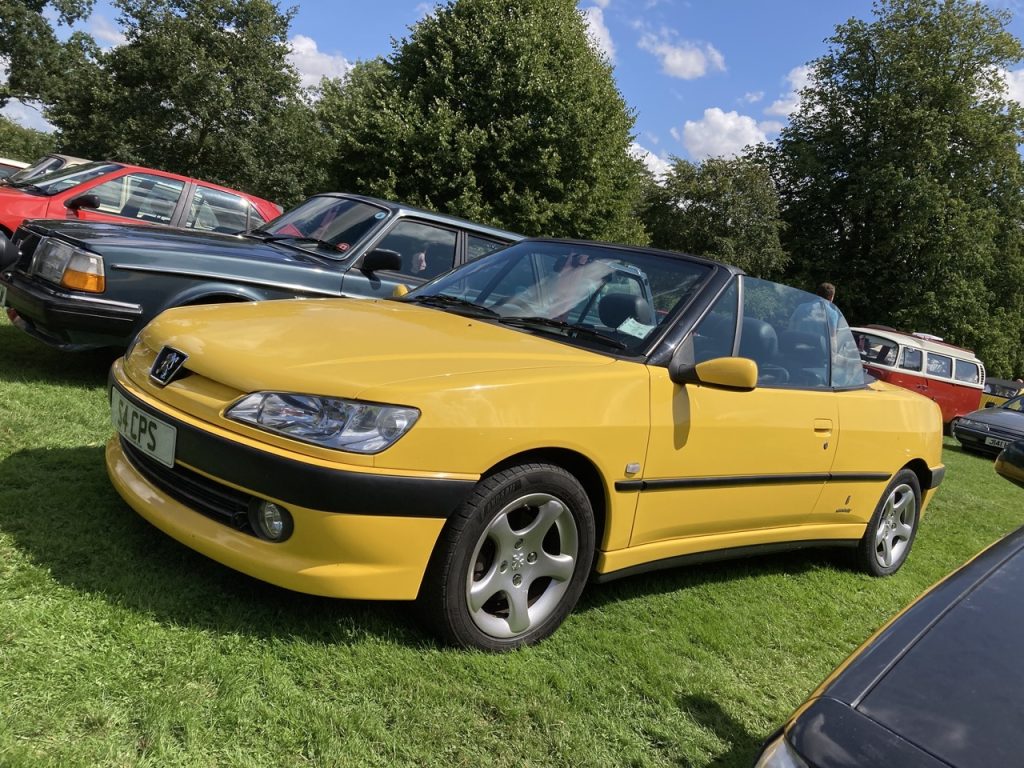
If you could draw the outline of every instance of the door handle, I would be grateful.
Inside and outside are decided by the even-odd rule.
[[[833,429],[833,421],[828,419],[815,418],[813,424],[814,433],[821,435],[830,435]]]

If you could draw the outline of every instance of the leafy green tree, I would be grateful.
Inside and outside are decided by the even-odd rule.
[[[641,242],[647,238],[635,215],[645,171],[628,152],[635,118],[615,86],[610,65],[592,48],[575,0],[458,0],[439,8],[412,28],[409,37],[395,43],[392,57],[362,63],[354,68],[343,86],[326,87],[319,111],[323,125],[336,127],[337,154],[330,167],[335,187],[387,197],[494,223],[527,233]]]
[[[698,165],[676,157],[661,184],[649,184],[641,214],[654,246],[696,254],[733,264],[756,276],[771,277],[781,273],[788,261],[780,243],[781,222],[778,197],[767,169],[762,165],[748,158],[710,158]]]
[[[7,69],[6,82],[0,84],[0,107],[13,98],[29,101],[41,100],[47,101],[53,88],[58,85],[66,72],[65,49],[57,37],[53,27],[44,14],[48,10],[55,14],[58,24],[69,25],[89,16],[95,0],[0,0],[0,60]]]
[[[55,143],[52,135],[36,130],[24,127],[0,115],[0,156],[31,162],[44,155],[54,151]]]
[[[1010,15],[972,0],[877,0],[874,21],[851,20],[837,28],[828,53],[813,63],[811,82],[776,147],[764,153],[778,182],[787,228],[782,242],[794,259],[793,275],[809,286],[826,279],[838,284],[837,301],[853,322],[878,322],[940,335],[953,342],[973,347],[996,374],[1024,370],[1021,341],[1024,328],[1024,267],[1021,250],[1024,180],[1018,146],[1024,137],[1024,111],[1007,97],[1003,74],[1022,58],[1021,43],[1005,29]]]
[[[314,124],[312,108],[302,97],[297,73],[287,61],[287,35],[293,10],[282,14],[271,0],[115,0],[126,42],[105,52],[83,40],[77,41],[76,71],[45,114],[60,131],[60,140],[88,156],[134,162],[225,183],[290,205],[323,185],[322,163],[315,162],[321,137]]]

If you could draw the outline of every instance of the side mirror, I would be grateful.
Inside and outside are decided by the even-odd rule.
[[[375,249],[363,257],[360,268],[363,272],[370,273],[378,271],[396,271],[401,269],[402,263],[401,257],[399,253],[395,251],[386,249]]]
[[[756,362],[748,358],[734,357],[722,357],[705,361],[693,366],[675,367],[670,364],[669,373],[671,380],[678,384],[700,384],[740,391],[749,391],[757,388],[758,368]]]
[[[99,209],[102,204],[98,195],[94,193],[84,193],[68,200],[65,204],[66,208],[76,211],[83,208],[94,209]]]

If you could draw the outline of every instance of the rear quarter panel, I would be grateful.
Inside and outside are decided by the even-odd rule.
[[[833,474],[846,473],[886,473],[886,479],[871,482],[834,480],[826,484],[815,510],[815,523],[867,522],[873,513],[883,490],[893,475],[916,459],[931,467],[942,465],[942,431],[941,414],[937,405],[928,399],[894,386],[877,382],[866,388],[836,393],[839,410],[839,429],[837,450],[832,469]],[[931,495],[925,493],[925,503]]]

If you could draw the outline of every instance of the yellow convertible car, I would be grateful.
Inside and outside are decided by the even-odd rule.
[[[572,610],[588,579],[603,580],[681,563],[815,545],[850,545],[861,568],[881,577],[904,563],[927,505],[943,476],[940,411],[933,402],[903,389],[865,381],[856,344],[840,313],[812,294],[745,275],[734,267],[675,253],[574,241],[528,240],[477,259],[400,298],[299,300],[173,309],[152,320],[112,370],[109,390],[115,434],[105,453],[110,479],[129,505],[167,534],[229,567],[292,590],[343,598],[417,600],[425,618],[445,641],[498,651],[538,641],[553,632]]]

